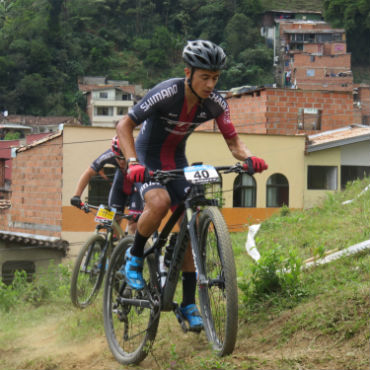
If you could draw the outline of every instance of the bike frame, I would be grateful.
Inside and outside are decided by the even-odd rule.
[[[200,252],[198,240],[197,225],[197,217],[201,211],[198,206],[207,205],[217,205],[217,201],[204,199],[204,185],[193,185],[190,190],[189,194],[184,201],[176,209],[167,222],[152,246],[144,252],[144,257],[154,253],[155,255],[155,261],[158,267],[158,265],[162,247],[164,247],[170,233],[176,224],[184,214],[174,249],[170,266],[167,273],[167,277],[165,285],[161,289],[161,311],[168,311],[174,310],[176,306],[173,301],[183,260],[188,243],[188,234],[190,237],[190,242],[192,250],[197,273],[198,273],[198,284],[201,285],[207,284],[203,266],[201,262]],[[159,282],[158,286],[162,286]],[[160,283],[160,276],[158,278]]]

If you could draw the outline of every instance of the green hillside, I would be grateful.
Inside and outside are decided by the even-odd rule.
[[[208,345],[204,332],[197,335],[182,332],[173,312],[166,312],[162,314],[156,339],[147,359],[131,369],[220,369],[228,370],[243,369],[282,369],[286,370],[307,369],[369,369],[368,345],[369,341],[369,322],[370,254],[368,250],[356,255],[342,258],[328,264],[308,269],[301,270],[302,261],[311,256],[319,258],[329,251],[335,249],[343,249],[354,244],[370,239],[370,191],[360,194],[369,183],[369,178],[349,184],[345,191],[328,195],[319,206],[309,210],[293,211],[282,208],[280,213],[263,222],[256,236],[257,247],[261,254],[261,259],[257,265],[245,252],[246,233],[232,233],[233,246],[237,269],[239,288],[239,326],[236,347],[232,355],[222,358],[216,357]],[[82,311],[73,307],[69,297],[70,265],[62,265],[55,269],[51,269],[32,284],[28,284],[19,277],[12,288],[0,284],[0,369],[84,369],[97,370],[124,369],[116,361],[108,349],[103,327],[101,294],[93,305]],[[354,199],[352,203],[343,205],[343,201]],[[179,287],[177,299],[182,295]]]
[[[307,11],[323,11],[323,0],[309,0],[311,1],[305,0],[261,0],[263,7],[267,10],[287,10],[292,11],[297,10],[302,11],[306,10]]]

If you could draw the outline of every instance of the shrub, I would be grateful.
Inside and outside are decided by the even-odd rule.
[[[302,262],[298,257],[295,249],[289,249],[288,257],[283,257],[282,253],[282,249],[278,244],[267,250],[263,254],[258,262],[252,266],[250,280],[238,284],[243,293],[242,299],[245,306],[251,310],[254,311],[262,305],[274,303],[284,307],[295,305],[306,293],[304,289],[301,277],[301,270]]]

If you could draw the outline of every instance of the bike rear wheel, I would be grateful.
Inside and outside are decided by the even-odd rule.
[[[99,234],[93,234],[86,242],[81,249],[79,254],[75,262],[71,279],[71,287],[70,291],[72,303],[79,308],[85,308],[93,302],[97,294],[103,280],[105,266],[99,266],[99,261],[106,242],[105,238]]]
[[[143,360],[147,355],[155,338],[158,326],[160,315],[160,311],[156,275],[156,267],[152,255],[144,259],[143,275],[148,287],[138,291],[130,288],[125,281],[124,275],[120,271],[125,262],[124,256],[126,251],[133,243],[133,238],[129,236],[121,240],[114,250],[111,259],[104,288],[103,313],[105,334],[111,351],[118,362],[125,365],[132,364],[137,364]],[[140,305],[136,302],[140,300],[147,303]],[[122,298],[127,300],[122,302]]]
[[[200,305],[207,337],[213,348],[219,356],[224,356],[233,352],[236,340],[238,321],[238,300],[235,263],[232,249],[232,245],[227,226],[218,208],[216,207],[208,207],[202,212],[199,223],[199,245],[201,252],[202,261],[206,277],[208,283],[199,287],[199,297]]]

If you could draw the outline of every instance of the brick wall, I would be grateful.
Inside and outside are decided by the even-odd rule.
[[[332,55],[334,56],[322,55],[296,54],[294,59],[294,63],[291,67],[293,71],[292,78],[292,82],[296,81],[297,87],[300,89],[330,90],[345,91],[352,91],[353,85],[353,79],[352,74],[344,76],[338,74],[342,72],[347,72],[351,70],[350,54]]]
[[[267,89],[267,123],[266,127],[269,134],[287,134],[306,133],[308,134],[320,132],[315,130],[311,131],[303,130],[298,130],[298,117],[300,108],[314,108],[322,111],[321,131],[331,130],[359,122],[354,122],[354,113],[352,92],[326,91],[307,91],[290,89]]]
[[[61,237],[62,211],[62,135],[53,139],[29,148],[23,151],[17,152],[17,157],[13,159],[12,180],[12,193],[11,202],[12,206],[0,222],[0,229],[5,230],[50,236]]]
[[[334,129],[356,123],[361,123],[358,115],[356,115],[353,105],[353,99],[352,92],[328,91],[308,91],[292,89],[278,89],[271,88],[260,91],[258,94],[247,93],[238,97],[232,96],[227,99],[231,113],[231,118],[239,133],[257,133],[280,134],[285,135],[302,133],[311,134]],[[310,108],[321,110],[321,130],[302,130],[298,129],[298,125],[299,109]]]
[[[229,105],[230,111],[231,119],[236,128],[237,132],[242,133],[266,133],[266,90],[262,90],[232,97],[227,100]]]

